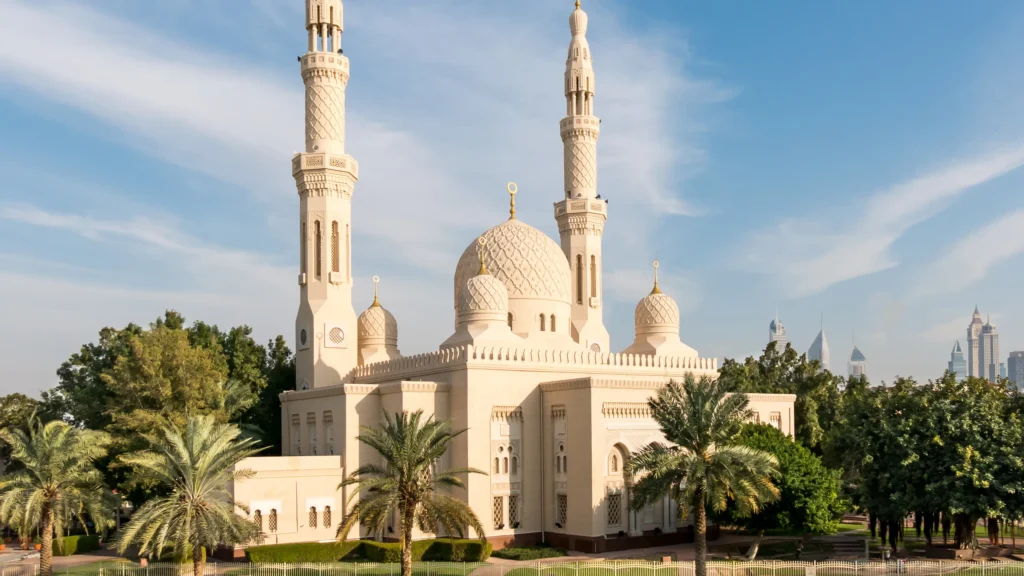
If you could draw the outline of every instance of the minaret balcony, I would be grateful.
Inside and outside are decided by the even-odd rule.
[[[298,153],[293,156],[293,167],[292,172],[294,177],[302,172],[311,171],[329,171],[344,172],[352,175],[353,179],[358,179],[358,162],[350,156],[326,153]]]
[[[568,133],[575,131],[584,131],[596,133],[600,133],[600,118],[590,115],[574,115],[565,117],[560,120],[560,131],[563,137]]]
[[[599,215],[605,218],[607,217],[607,204],[605,200],[592,198],[578,198],[564,200],[554,204],[556,218],[577,214],[590,214]]]
[[[349,61],[347,57],[339,53],[327,52],[308,52],[300,57],[301,70],[304,72],[309,69],[319,69],[328,68],[342,71],[347,77],[349,70]]]

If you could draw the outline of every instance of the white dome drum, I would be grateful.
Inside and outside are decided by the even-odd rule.
[[[641,299],[635,308],[635,325],[637,333],[648,333],[667,332],[678,333],[680,324],[680,314],[678,306],[674,299],[658,290]]]
[[[358,335],[360,343],[379,340],[388,344],[397,344],[398,338],[398,325],[394,316],[387,310],[375,302],[375,304],[363,312],[358,319]]]

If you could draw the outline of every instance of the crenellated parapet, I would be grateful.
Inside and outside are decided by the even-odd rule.
[[[578,349],[570,350],[560,350],[520,347],[476,347],[472,345],[464,345],[357,367],[353,373],[355,380],[361,382],[398,379],[405,376],[434,374],[463,366],[472,368],[514,370],[519,368],[534,371],[576,371],[599,374],[626,371],[639,376],[672,373],[679,375],[689,372],[712,375],[718,371],[717,359],[688,356],[658,356],[634,354],[604,353]]]

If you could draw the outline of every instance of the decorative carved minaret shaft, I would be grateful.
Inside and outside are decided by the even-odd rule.
[[[562,248],[572,269],[572,304],[571,321],[573,338],[588,347],[605,352],[609,350],[609,336],[602,319],[602,299],[603,295],[601,238],[607,214],[607,203],[597,195],[597,161],[596,146],[600,130],[600,120],[594,114],[595,79],[590,50],[586,37],[588,19],[578,2],[570,17],[570,31],[572,35],[567,58],[564,87],[567,105],[567,116],[560,121],[560,131],[563,142],[565,199],[555,204],[555,215],[559,229]]]
[[[292,169],[300,200],[300,304],[296,322],[296,389],[338,385],[357,364],[357,344],[356,317],[352,303],[351,242],[351,200],[358,174],[358,163],[345,153],[345,92],[349,74],[349,60],[342,55],[343,9],[341,0],[306,0],[306,27],[308,34],[308,52],[300,57],[300,68],[305,87],[305,152],[293,156]]]

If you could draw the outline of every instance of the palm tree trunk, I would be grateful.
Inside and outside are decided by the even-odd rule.
[[[53,532],[54,512],[49,504],[44,504],[42,509],[41,542],[40,565],[40,576],[52,576],[52,558]]]
[[[703,491],[698,491],[695,504],[695,522],[694,526],[695,534],[695,576],[706,576],[707,572],[706,512]]]
[[[195,547],[192,552],[193,576],[204,576],[204,568],[202,549],[201,547]]]
[[[403,513],[401,532],[400,536],[402,548],[401,559],[401,576],[412,576],[412,533],[414,525],[414,506],[407,506]]]

